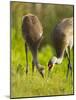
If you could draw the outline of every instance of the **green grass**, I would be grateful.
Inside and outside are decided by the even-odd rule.
[[[66,80],[67,62],[68,64],[67,59],[68,58],[64,58],[62,64],[58,65],[55,65],[54,69],[51,71],[49,77],[48,76],[48,69],[47,65],[49,60],[50,59],[55,55],[55,51],[54,50],[51,46],[52,45],[47,45],[51,42],[51,38],[50,38],[54,28],[55,28],[56,24],[60,22],[63,18],[65,18],[73,16],[73,6],[63,5],[52,5],[46,4],[48,5],[39,4],[39,6],[35,4],[31,3],[32,4],[27,3],[11,2],[11,39],[11,98],[22,97],[42,96],[62,95],[73,94],[73,77],[69,74],[68,80]],[[30,50],[29,53],[28,57],[29,59],[29,71],[27,76],[25,72],[26,70],[26,57],[25,52],[24,43],[22,35],[22,17],[28,13],[31,13],[37,15],[39,19],[42,24],[43,28],[43,37],[44,37],[42,41],[41,46],[45,45],[41,49],[40,51],[39,49],[38,55],[39,63],[43,65],[45,70],[44,79],[43,79],[35,68],[35,71],[32,76],[32,68],[31,64],[32,60],[32,56]],[[71,62],[73,66],[73,51],[71,51]]]
[[[12,52],[11,58],[12,62],[11,60],[11,98],[20,97],[26,97],[39,96],[43,96],[60,95],[64,95],[73,94],[73,77],[71,77],[70,73],[68,79],[67,81],[66,79],[67,63],[68,63],[66,58],[64,58],[62,64],[58,65],[55,65],[54,69],[51,71],[49,77],[48,76],[48,69],[47,65],[48,61],[54,54],[52,51],[54,50],[49,46],[48,45],[42,48],[38,53],[38,57],[40,64],[42,64],[44,66],[45,72],[44,79],[42,78],[36,69],[35,67],[35,71],[32,76],[32,69],[31,65],[32,59],[31,53],[29,50],[29,71],[27,76],[25,72],[26,67],[25,64],[26,64],[25,55],[26,57],[25,53],[23,41],[21,42],[17,42],[16,40],[15,44],[15,48],[14,49],[12,44],[12,49],[11,54]],[[73,66],[73,50],[71,53],[71,60]],[[19,46],[18,44],[19,43]]]

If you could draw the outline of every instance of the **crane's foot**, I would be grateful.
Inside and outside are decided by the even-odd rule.
[[[68,79],[69,71],[71,72],[71,77],[72,75],[72,66],[69,62],[68,67],[66,77],[66,79]]]

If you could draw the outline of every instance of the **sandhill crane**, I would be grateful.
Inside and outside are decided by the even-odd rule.
[[[21,20],[23,20],[22,23],[22,29],[23,37],[25,41],[25,45],[26,59],[26,73],[28,73],[28,50],[27,46],[29,46],[30,49],[33,57],[32,66],[32,72],[34,72],[34,67],[35,65],[37,69],[42,76],[43,78],[44,74],[43,76],[44,67],[43,69],[42,64],[41,66],[38,62],[37,54],[38,48],[43,36],[42,37],[43,33],[43,28],[37,16],[36,16],[32,14],[28,14],[22,17],[24,18]]]
[[[68,66],[67,73],[66,77],[68,77],[68,73],[70,69],[72,73],[72,66],[70,60],[70,50],[73,46],[73,17],[70,18],[66,18],[62,20],[59,24],[57,24],[54,30],[52,38],[53,38],[53,45],[56,51],[57,56],[55,56],[50,60],[49,60],[48,64],[49,72],[50,70],[53,66],[53,65],[57,64],[61,64],[63,59],[63,58],[65,51],[68,59]]]

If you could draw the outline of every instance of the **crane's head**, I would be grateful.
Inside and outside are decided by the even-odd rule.
[[[48,70],[50,71],[55,64],[56,64],[57,60],[56,56],[55,58],[54,56],[53,58],[49,60],[48,65]]]

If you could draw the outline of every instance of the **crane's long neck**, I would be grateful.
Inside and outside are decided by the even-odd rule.
[[[63,59],[63,57],[59,57],[61,58],[57,58],[56,62],[57,64],[61,64]]]
[[[63,59],[63,57],[56,58],[58,57],[54,56],[52,59],[52,63],[55,64],[61,64]]]
[[[63,59],[65,48],[66,47],[58,49],[57,48],[57,52],[56,63],[60,64],[60,62],[61,64]]]

